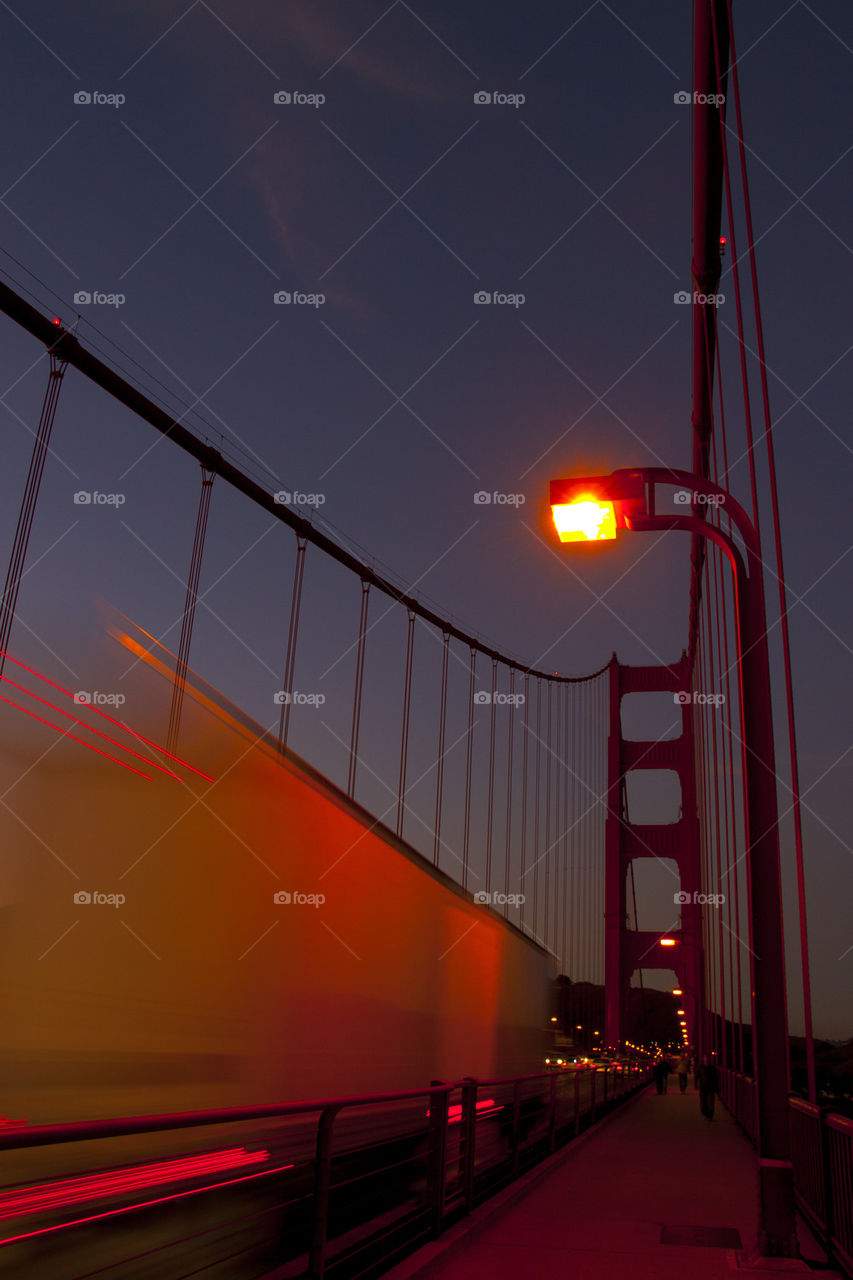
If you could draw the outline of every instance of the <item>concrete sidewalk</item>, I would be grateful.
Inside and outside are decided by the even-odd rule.
[[[574,1280],[690,1280],[694,1277],[729,1277],[737,1266],[739,1246],[750,1252],[755,1246],[757,1171],[755,1152],[719,1102],[713,1123],[701,1118],[697,1093],[691,1088],[682,1096],[676,1087],[661,1097],[649,1089],[582,1140],[551,1159],[547,1177],[530,1176],[531,1186],[519,1196],[511,1194],[496,1213],[485,1204],[469,1221],[447,1234],[458,1240],[428,1246],[392,1272],[391,1276],[435,1276],[450,1280],[515,1280],[568,1277]],[[725,1228],[722,1244],[661,1243],[664,1229]],[[786,1262],[777,1267],[805,1272],[805,1264]],[[688,1234],[687,1239],[701,1240],[700,1233]]]

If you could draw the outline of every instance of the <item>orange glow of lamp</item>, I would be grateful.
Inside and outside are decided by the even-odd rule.
[[[642,503],[643,487],[638,477],[619,475],[613,476],[581,477],[552,480],[550,487],[550,502],[552,517],[560,541],[564,543],[582,543],[611,541],[616,538],[618,530],[625,527],[625,515]]]
[[[612,501],[600,501],[588,495],[569,503],[552,504],[552,514],[560,542],[584,542],[616,539],[616,523],[614,507]]]
[[[670,938],[662,938],[658,941],[662,947],[675,947],[677,944],[677,940]]]

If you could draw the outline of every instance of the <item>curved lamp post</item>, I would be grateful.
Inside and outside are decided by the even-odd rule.
[[[788,1049],[775,761],[764,591],[756,532],[744,509],[720,487],[690,472],[664,468],[620,469],[607,476],[552,480],[550,499],[555,526],[562,542],[595,542],[613,540],[620,529],[642,532],[675,529],[699,535],[719,545],[734,570],[737,631],[737,661],[746,792],[745,815],[746,854],[750,891],[750,913],[753,1045],[757,1100],[756,1131],[759,1165],[759,1252],[765,1256],[797,1257],[793,1179],[790,1155],[788,1088]],[[744,544],[741,551],[732,536],[693,513],[699,503],[721,505]],[[674,485],[687,492],[677,500],[684,506],[684,513],[661,513],[656,506],[657,485]]]

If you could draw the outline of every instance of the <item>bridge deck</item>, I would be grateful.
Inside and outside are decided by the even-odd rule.
[[[523,1276],[580,1280],[663,1280],[730,1276],[735,1245],[662,1244],[663,1228],[720,1228],[738,1231],[743,1249],[755,1247],[756,1163],[755,1152],[719,1101],[713,1123],[701,1118],[697,1092],[691,1086],[682,1097],[672,1076],[668,1094],[659,1097],[651,1088],[586,1139],[555,1158],[552,1171],[499,1213],[488,1211],[457,1244],[431,1259],[432,1245],[392,1272],[390,1276],[437,1276],[449,1280],[517,1280]],[[801,1236],[804,1252],[812,1251]]]

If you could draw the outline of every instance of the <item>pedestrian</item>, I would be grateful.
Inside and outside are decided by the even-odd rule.
[[[716,1066],[711,1061],[708,1055],[704,1055],[698,1074],[699,1093],[701,1114],[708,1121],[714,1120],[715,1099],[719,1089],[719,1078]]]
[[[662,1095],[666,1091],[665,1087],[667,1072],[663,1059],[660,1059],[655,1062],[653,1069],[653,1074],[656,1086],[656,1091],[658,1095]]]
[[[668,1093],[668,1077],[673,1069],[673,1063],[665,1057],[662,1062],[663,1074],[663,1092]]]
[[[684,1053],[679,1059],[676,1065],[680,1092],[684,1094],[687,1088],[688,1076],[690,1068],[690,1060]]]

